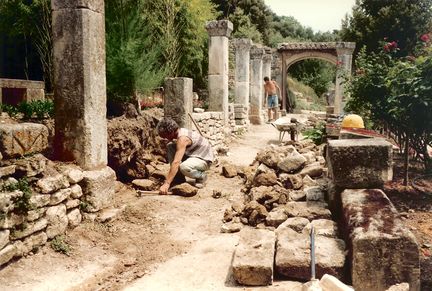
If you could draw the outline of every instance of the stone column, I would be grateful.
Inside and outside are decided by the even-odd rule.
[[[342,84],[344,80],[344,76],[348,76],[351,75],[352,61],[352,54],[355,47],[355,43],[339,43],[336,48],[337,56],[337,62],[336,83],[335,90],[334,113],[338,115],[343,114],[343,106],[344,108],[343,100],[346,100],[347,96],[345,96],[345,89],[343,84]]]
[[[193,111],[193,80],[190,78],[167,78],[165,80],[164,93],[165,91],[164,104],[164,116],[173,118],[180,126],[189,129],[193,129],[193,125],[190,117],[189,116]]]
[[[105,33],[104,0],[84,0],[78,1],[52,0],[52,18],[54,53],[54,84],[55,106],[55,133],[54,150],[58,159],[66,161],[76,161],[83,169],[92,169],[107,165],[107,137],[105,59]]]
[[[236,60],[235,83],[235,104],[241,104],[246,107],[249,107],[249,97],[250,75],[250,49],[252,45],[252,40],[243,38],[245,39],[234,39],[233,41],[236,51]]]
[[[209,100],[209,111],[222,111],[224,116],[225,124],[228,120],[228,74],[229,52],[229,37],[233,29],[233,24],[227,20],[222,20],[220,21],[213,21],[207,22],[206,27],[210,37],[209,42],[209,61],[208,78]]]
[[[272,53],[270,48],[265,48],[265,53],[263,56],[263,78],[267,76],[270,79],[272,79],[272,72],[271,68],[272,62]]]
[[[263,106],[263,84],[262,61],[264,53],[264,49],[253,45],[250,53],[251,63],[251,70],[250,98],[250,115],[249,117],[252,124],[263,124],[264,122],[261,113]]]

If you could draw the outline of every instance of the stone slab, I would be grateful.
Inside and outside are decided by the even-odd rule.
[[[383,186],[384,182],[388,181],[392,179],[392,144],[381,139],[370,138],[372,139],[331,140],[328,145],[327,156],[329,175],[336,186],[342,187],[348,189],[371,188],[379,188]]]
[[[310,266],[310,239],[309,234],[299,233],[288,227],[284,228],[278,228],[277,235],[275,267],[277,272],[282,275],[291,279],[305,280],[309,280],[311,275]],[[345,253],[345,244],[343,240],[320,236],[316,236],[315,241],[316,273],[316,278],[321,278],[325,273],[336,277],[340,279],[344,277]]]
[[[21,123],[19,124],[0,124],[0,150],[4,158],[13,158],[44,151],[48,145],[48,131],[47,127],[41,124],[27,123]]]
[[[302,217],[306,218],[310,220],[319,219],[331,219],[331,213],[326,203],[320,202],[310,201],[305,202],[288,202],[285,206],[285,210],[286,214],[290,217]]]
[[[410,283],[410,290],[420,290],[420,275],[419,248],[415,237],[404,224],[395,208],[383,191],[376,189],[348,189],[343,191],[341,195],[343,211],[343,219],[345,235],[350,241],[351,248],[350,252],[352,259],[352,275],[353,287],[357,290],[385,290],[395,284],[402,282]]]
[[[272,231],[261,229],[255,229],[245,228],[240,233],[240,240],[238,245],[236,248],[232,264],[234,278],[239,283],[243,285],[256,286],[271,285],[273,281],[273,270],[275,246],[275,233]]]
[[[109,167],[105,167],[99,170],[89,171],[84,171],[84,179],[79,183],[85,196],[84,200],[86,206],[84,210],[88,212],[95,212],[107,207],[111,206],[113,199],[115,191],[116,173]]]

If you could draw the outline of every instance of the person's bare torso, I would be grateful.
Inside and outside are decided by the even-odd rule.
[[[271,95],[275,95],[277,94],[276,89],[276,87],[273,81],[268,81],[270,82],[266,82],[264,86],[265,86],[265,91],[269,96]]]

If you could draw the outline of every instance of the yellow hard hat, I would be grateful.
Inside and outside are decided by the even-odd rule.
[[[347,115],[343,118],[341,126],[343,128],[364,128],[364,123],[362,117],[358,116],[360,115],[352,114],[348,114],[350,115]]]

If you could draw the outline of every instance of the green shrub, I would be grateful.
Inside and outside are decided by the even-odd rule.
[[[68,256],[70,255],[71,249],[70,245],[67,243],[63,235],[58,235],[52,239],[50,244],[52,249],[57,252],[63,253],[64,254]]]
[[[317,145],[319,145],[323,143],[325,138],[325,123],[317,123],[314,128],[307,130],[302,133],[305,137],[310,139]]]
[[[7,104],[0,104],[0,111],[8,113],[9,116],[12,117],[16,117],[16,116],[19,112],[18,108],[14,106]]]
[[[32,192],[28,182],[26,178],[21,178],[15,183],[5,186],[1,187],[1,191],[14,191],[18,190],[24,193],[21,197],[17,197],[13,202],[14,203],[14,207],[13,212],[17,214],[18,214],[26,215],[29,211],[34,209],[35,208],[33,204],[30,201],[32,194]]]

